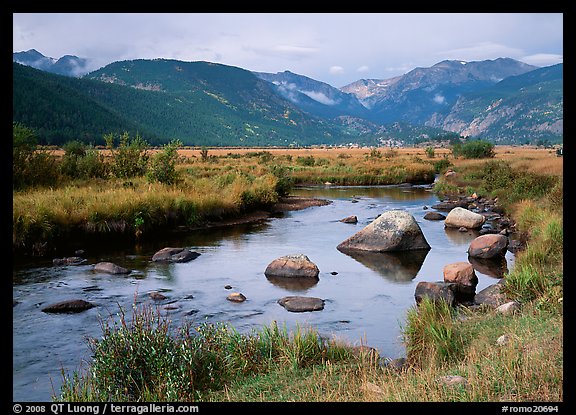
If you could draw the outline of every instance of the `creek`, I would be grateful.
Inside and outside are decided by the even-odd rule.
[[[194,231],[129,246],[92,246],[87,242],[82,256],[88,260],[85,264],[73,266],[54,266],[51,259],[35,260],[13,265],[13,299],[18,302],[13,306],[13,401],[47,402],[60,392],[62,369],[68,374],[86,367],[90,360],[87,338],[102,338],[101,322],[124,310],[129,318],[133,304],[153,303],[177,328],[188,322],[194,326],[206,322],[228,322],[240,332],[249,332],[273,321],[290,329],[312,326],[323,336],[337,338],[354,345],[367,345],[378,349],[381,356],[395,358],[405,356],[402,332],[408,310],[415,306],[414,289],[419,281],[442,281],[444,265],[468,260],[467,251],[470,242],[480,234],[476,231],[461,232],[444,228],[444,221],[423,220],[424,214],[439,200],[430,186],[399,186],[344,187],[306,187],[295,189],[293,195],[329,199],[332,204],[283,213],[255,223]],[[400,255],[379,254],[352,257],[336,250],[338,244],[368,224],[380,214],[390,209],[404,209],[414,216],[431,248],[428,252],[413,251]],[[279,256],[303,253],[320,268],[319,282],[303,285],[268,279],[264,274],[267,265]],[[325,300],[324,310],[293,314],[278,304],[278,299],[290,295],[318,297]],[[155,251],[168,247],[185,247],[201,255],[187,263],[161,264],[150,261]],[[54,314],[40,311],[47,305],[70,299],[82,299],[97,304],[94,308],[75,314]],[[111,275],[92,272],[93,264],[107,260],[133,271],[127,275]],[[497,282],[500,270],[475,270],[479,280],[476,292]],[[241,292],[247,299],[239,304],[225,298],[232,292]],[[343,223],[339,220],[352,215],[358,216],[358,224]],[[506,266],[510,271],[514,261],[513,253],[506,252]],[[159,291],[167,299],[155,302],[148,295]]]

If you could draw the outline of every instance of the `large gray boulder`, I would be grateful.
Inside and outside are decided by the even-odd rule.
[[[264,274],[268,277],[306,278],[317,278],[319,274],[319,269],[306,255],[300,254],[288,255],[273,260],[267,267]]]
[[[454,207],[448,214],[444,222],[445,227],[455,228],[459,228],[463,227],[469,229],[479,229],[483,224],[485,220],[484,216],[461,207]]]
[[[337,249],[343,252],[352,251],[385,252],[396,251],[417,250],[424,249],[429,250],[430,246],[426,240],[419,225],[411,214],[403,210],[390,210],[382,214],[361,230],[338,245]]]

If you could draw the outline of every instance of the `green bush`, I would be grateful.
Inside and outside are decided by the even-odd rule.
[[[114,137],[111,133],[104,136],[107,148],[112,152],[112,160],[111,169],[114,176],[124,179],[128,178],[144,176],[147,170],[149,156],[147,151],[148,145],[144,139],[138,133],[135,138],[130,138],[129,132],[124,132],[119,138],[119,145],[114,149]]]
[[[93,356],[89,367],[83,375],[76,372],[70,378],[63,372],[63,383],[59,400],[67,401],[198,401],[203,391],[222,389],[227,384],[244,376],[266,373],[278,365],[300,368],[331,361],[335,362],[353,358],[348,346],[325,340],[314,330],[304,330],[299,327],[292,333],[280,329],[275,322],[249,334],[242,334],[226,323],[202,323],[193,330],[188,324],[176,331],[170,327],[169,321],[149,306],[138,308],[134,304],[133,317],[129,321],[122,309],[119,315],[119,321],[110,320],[102,323],[103,334],[100,339],[93,338],[88,341]]]
[[[315,160],[314,156],[310,155],[311,156],[298,156],[296,160],[296,163],[303,166],[314,166],[315,164]]]
[[[35,131],[19,123],[13,123],[13,189],[18,190],[35,186],[53,186],[57,184],[60,178],[59,165],[55,157],[46,151],[37,148],[37,141]]]
[[[467,159],[491,158],[495,156],[494,149],[494,144],[490,142],[483,140],[474,140],[466,142],[465,144],[456,143],[452,147],[452,152],[455,158],[461,156]]]
[[[63,148],[65,152],[60,165],[60,170],[62,174],[72,179],[105,178],[108,174],[108,166],[105,161],[104,156],[96,149],[91,146],[87,147],[84,143],[77,141],[72,141],[65,144]]]
[[[178,154],[177,149],[182,146],[182,142],[178,140],[174,140],[164,146],[161,152],[155,154],[152,158],[147,174],[148,181],[153,182],[157,181],[166,184],[173,184],[178,181],[178,177],[176,169],[176,165],[178,158]]]

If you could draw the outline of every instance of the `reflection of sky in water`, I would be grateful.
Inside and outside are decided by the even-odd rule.
[[[418,281],[442,281],[444,265],[467,260],[467,248],[477,233],[445,230],[443,221],[424,221],[423,216],[438,199],[425,187],[321,187],[296,190],[294,195],[323,197],[334,200],[330,205],[286,213],[257,224],[180,233],[164,239],[131,247],[85,246],[88,264],[109,261],[133,270],[128,277],[93,273],[90,265],[63,267],[53,267],[50,261],[38,261],[14,272],[13,298],[20,302],[14,309],[14,383],[13,396],[15,401],[48,401],[52,393],[51,378],[56,391],[61,381],[60,369],[78,370],[82,359],[89,359],[85,337],[102,337],[99,319],[117,315],[121,306],[130,317],[133,303],[154,305],[178,327],[187,322],[196,325],[206,321],[230,321],[240,332],[248,332],[274,320],[290,329],[298,325],[315,327],[326,337],[337,337],[354,344],[367,344],[377,348],[382,355],[394,358],[405,354],[400,335],[407,310],[415,304],[414,293]],[[405,209],[414,216],[432,248],[428,251],[417,251],[398,254],[347,255],[335,249],[338,244],[368,224],[379,214],[389,209]],[[307,255],[320,269],[318,281],[272,281],[263,274],[267,265],[277,257],[299,253]],[[278,299],[291,295],[303,295],[325,299],[325,307],[322,311],[290,313],[278,304]],[[97,307],[76,315],[46,315],[39,308],[55,302],[75,298],[94,302]],[[150,258],[158,250],[167,246],[188,248],[202,255],[188,263],[160,264],[151,262]],[[477,292],[498,280],[489,273],[483,274],[479,266]],[[242,304],[225,300],[229,292],[241,292],[248,298]],[[155,290],[168,298],[155,303],[148,295]],[[353,215],[358,217],[358,224],[341,223],[340,219]],[[506,259],[511,264],[512,255],[508,253]]]

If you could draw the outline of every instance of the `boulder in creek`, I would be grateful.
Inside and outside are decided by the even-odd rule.
[[[456,207],[450,211],[447,216],[444,223],[445,227],[458,228],[463,227],[469,229],[477,229],[481,228],[485,221],[485,217],[483,215],[473,212],[461,207]]]
[[[470,244],[468,251],[468,255],[475,258],[488,259],[505,255],[508,245],[508,237],[500,234],[485,234],[487,235],[482,235],[474,239]]]
[[[97,263],[94,267],[94,271],[97,272],[112,274],[129,274],[131,271],[128,269],[122,267],[110,262],[99,262],[101,263]]]
[[[337,249],[343,252],[352,251],[384,252],[395,251],[417,250],[424,249],[429,250],[430,246],[426,240],[419,225],[411,214],[404,210],[389,210],[380,215],[373,221],[361,230],[338,245]]]
[[[340,222],[345,223],[356,224],[358,221],[357,216],[352,215],[354,216],[349,216],[340,220]]]
[[[167,247],[160,250],[153,255],[152,260],[154,262],[172,262],[179,263],[188,262],[200,256],[200,254],[196,252],[183,248],[177,248]]]
[[[72,265],[79,265],[84,263],[88,261],[87,260],[78,256],[77,256],[72,257],[58,258],[53,259],[53,265],[59,266]]]
[[[424,297],[427,297],[434,301],[438,301],[442,300],[447,302],[452,307],[455,303],[455,298],[456,284],[443,282],[432,282],[422,281],[417,284],[415,292],[415,298],[417,305],[421,302]]]
[[[446,265],[443,269],[444,282],[454,283],[465,286],[470,287],[475,287],[478,283],[478,279],[476,275],[473,267],[471,263],[465,262],[457,262]]]
[[[457,262],[446,265],[443,269],[444,282],[456,284],[455,291],[456,297],[456,301],[460,303],[469,302],[473,301],[478,280],[473,265],[467,262]]]
[[[95,304],[79,299],[75,299],[73,300],[67,300],[52,304],[42,308],[42,311],[48,313],[78,313],[89,309],[95,307]]]
[[[227,300],[233,302],[243,302],[247,299],[246,298],[242,293],[238,292],[233,292],[235,293],[232,293],[227,296]]]
[[[438,212],[430,211],[431,212],[427,212],[424,216],[424,219],[429,220],[442,220],[446,219],[446,216]]]
[[[293,296],[289,296],[281,298],[277,303],[284,307],[287,311],[294,312],[299,312],[316,311],[323,310],[324,306],[324,300],[315,297]]]
[[[150,298],[156,301],[161,301],[167,299],[167,297],[160,293],[156,291],[152,292],[150,292],[149,295]]]
[[[294,255],[287,255],[273,260],[267,267],[264,274],[268,277],[286,277],[290,278],[294,277],[299,278],[303,277],[318,278],[319,270],[317,266],[304,254],[298,254]]]

